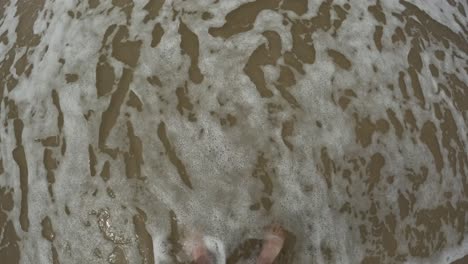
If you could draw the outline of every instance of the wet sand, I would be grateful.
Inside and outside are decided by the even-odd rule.
[[[217,263],[253,263],[262,243],[263,227],[276,222],[287,230],[285,247],[276,263],[466,263],[468,258],[468,177],[468,59],[467,2],[455,0],[440,1],[250,0],[108,0],[57,1],[45,0],[3,0],[0,9],[0,263],[190,263],[183,249],[183,241],[194,230],[204,233],[214,254],[227,256],[225,262],[220,256]]]

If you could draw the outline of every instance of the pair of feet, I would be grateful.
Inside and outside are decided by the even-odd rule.
[[[257,264],[271,264],[276,258],[280,252],[283,246],[285,237],[285,232],[281,226],[277,225],[272,225],[265,234],[261,252],[257,259]],[[191,250],[191,255],[195,264],[212,264],[208,251],[201,237],[195,239],[194,244]]]

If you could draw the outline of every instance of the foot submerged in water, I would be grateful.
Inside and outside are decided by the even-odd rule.
[[[282,250],[286,234],[284,230],[280,225],[274,224],[269,227],[265,234],[263,243],[261,251],[256,263],[259,264],[272,264]],[[199,264],[214,264],[212,257],[206,246],[202,234],[196,233],[186,240],[184,244],[184,248],[186,253],[191,256],[192,262],[190,263]]]
[[[257,264],[271,264],[276,258],[280,252],[283,247],[284,242],[285,238],[285,232],[283,228],[279,225],[272,225],[268,230],[265,235],[265,236],[261,252],[257,260]]]
[[[197,264],[211,264],[213,263],[210,257],[210,255],[203,240],[203,238],[200,234],[196,234],[196,235],[187,240],[184,246],[186,252],[190,255],[192,259],[192,263]]]

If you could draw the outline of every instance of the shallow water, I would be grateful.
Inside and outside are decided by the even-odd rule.
[[[195,231],[205,234],[207,243],[222,264],[224,253],[228,263],[252,263],[260,248],[264,226],[279,222],[288,232],[285,247],[276,263],[468,263],[468,252],[468,150],[468,83],[467,1],[446,1],[242,0],[82,0],[0,0],[0,234],[0,263],[189,263],[183,249],[183,240]]]

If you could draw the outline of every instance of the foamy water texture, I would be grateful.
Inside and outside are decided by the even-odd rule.
[[[184,240],[196,231],[205,235],[205,241],[221,263],[253,263],[260,250],[264,227],[274,222],[282,225],[287,231],[286,245],[276,263],[468,263],[468,255],[468,137],[468,60],[467,1],[456,0],[408,1],[282,0],[0,0],[0,263],[190,263],[183,249]]]

